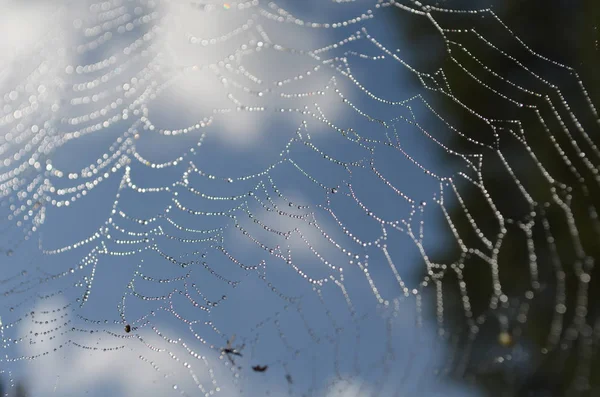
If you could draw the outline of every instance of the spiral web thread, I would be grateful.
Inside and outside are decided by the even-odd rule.
[[[117,0],[40,11],[49,22],[25,51],[10,52],[1,60],[0,174],[2,222],[1,368],[10,385],[27,376],[32,386],[63,395],[94,393],[112,382],[130,394],[233,395],[392,395],[449,393],[440,374],[484,372],[491,368],[517,372],[532,357],[561,349],[578,355],[574,389],[589,389],[591,365],[600,328],[586,308],[593,263],[580,234],[573,208],[585,208],[596,234],[600,226],[591,198],[598,183],[597,111],[574,70],[536,53],[522,41],[520,54],[508,54],[494,44],[495,34],[520,40],[490,9],[454,10],[412,2],[336,2],[302,19],[282,3],[256,1],[234,3],[129,1]],[[420,71],[395,46],[388,18],[393,12],[434,25],[451,63],[470,76],[471,84],[484,86],[481,74],[493,74],[496,86],[485,85],[486,93],[514,104],[516,119],[494,119],[478,113],[455,96],[443,68],[430,72]],[[536,116],[547,135],[535,138],[549,142],[573,178],[556,180],[518,119],[523,109]],[[506,293],[498,258],[507,250],[507,236],[527,249],[526,288]],[[529,211],[516,217],[502,213],[484,181],[485,172],[508,174]],[[459,130],[431,104],[434,96],[444,97],[481,122],[488,139],[477,140]],[[518,340],[542,299],[555,307],[543,351]],[[519,57],[552,64],[566,84],[576,86],[585,106],[570,107],[559,83],[531,71]],[[471,265],[485,268],[490,278],[490,299],[477,311],[463,276]],[[490,52],[517,65],[529,75],[528,86],[496,73],[485,57]],[[567,227],[576,264],[563,263],[553,238],[554,228]],[[489,213],[484,217],[473,215],[460,194],[466,186],[477,190]],[[484,354],[473,348],[483,327],[496,327],[499,337]],[[535,190],[519,177],[512,162],[528,162],[539,176]],[[462,309],[466,334],[456,333],[446,313],[453,303]],[[564,278],[571,271],[579,278],[574,305],[566,301]],[[459,256],[446,264],[431,259],[448,245],[457,245]],[[460,302],[447,301],[445,277],[455,277]],[[393,89],[379,68],[413,82]],[[462,136],[474,149],[467,154],[451,146],[453,137]],[[495,33],[489,36],[468,24],[483,17]],[[451,206],[460,207],[469,230],[456,227]],[[503,154],[505,141],[519,148],[521,158]],[[460,29],[447,27],[438,21],[450,15],[462,24]],[[467,246],[463,234],[476,234],[479,246]],[[481,224],[494,224],[495,234],[484,234]],[[453,168],[439,159],[453,157]],[[557,226],[548,214],[563,220]]]

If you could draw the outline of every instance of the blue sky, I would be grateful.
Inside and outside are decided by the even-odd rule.
[[[433,373],[442,363],[444,344],[435,343],[435,325],[429,321],[415,328],[419,306],[433,305],[435,290],[418,286],[425,264],[418,246],[431,253],[448,243],[437,230],[444,218],[438,204],[441,182],[454,172],[439,160],[445,150],[419,128],[429,129],[435,118],[417,95],[423,92],[413,73],[398,61],[422,50],[402,41],[388,7],[377,8],[374,1],[328,3],[316,1],[276,3],[294,18],[262,2],[231,3],[192,7],[183,2],[111,2],[94,5],[63,5],[55,15],[40,3],[10,5],[6,27],[15,41],[2,44],[7,48],[21,48],[4,61],[12,67],[1,82],[6,107],[2,127],[5,177],[23,161],[30,165],[18,174],[20,188],[3,190],[2,209],[21,225],[4,224],[8,254],[2,261],[6,273],[1,312],[5,376],[26,380],[34,395],[80,396],[197,394],[221,391],[223,395],[357,395],[432,394],[465,395],[466,390],[448,386]],[[244,357],[235,357],[236,370],[220,350],[233,335]],[[453,132],[437,127],[428,131],[442,142]],[[20,235],[34,226],[31,239],[19,244]],[[265,373],[252,372],[251,365],[269,365]],[[307,21],[330,26],[309,27]]]

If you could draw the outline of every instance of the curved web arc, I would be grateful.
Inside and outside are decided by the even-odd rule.
[[[335,14],[297,16],[276,2],[198,3],[111,0],[42,17],[42,28],[57,18],[70,21],[57,33],[48,34],[30,51],[38,56],[10,55],[8,77],[2,80],[1,148],[2,234],[7,273],[0,281],[4,294],[0,329],[8,378],[34,376],[33,388],[50,385],[68,395],[104,391],[94,378],[105,378],[124,391],[189,395],[239,394],[390,395],[414,392],[423,395],[446,391],[444,380],[428,382],[430,374],[472,376],[481,381],[493,371],[514,376],[521,368],[561,349],[578,357],[573,391],[590,390],[593,356],[585,347],[596,343],[592,288],[594,251],[582,223],[600,231],[595,210],[598,150],[586,111],[598,120],[594,104],[574,69],[535,52],[491,9],[460,10],[409,2],[337,2]],[[431,23],[445,46],[448,61],[429,74],[395,50],[389,32],[377,25],[392,9]],[[515,107],[514,115],[494,115],[458,92],[453,80],[475,86],[492,99]],[[483,127],[477,132],[463,130],[438,102],[440,96]],[[518,57],[532,56],[568,74],[569,82],[551,80]],[[516,262],[525,257],[518,282],[510,282],[505,258],[512,245]],[[501,57],[528,78],[500,74],[486,57]],[[490,175],[500,175],[522,211],[509,206]],[[552,312],[542,348],[533,325]],[[502,35],[522,48],[511,55],[495,42]],[[569,106],[573,82],[588,108]],[[384,76],[393,72],[408,90],[391,90]],[[455,248],[455,257],[438,260],[442,240]],[[7,7],[15,15],[36,15],[33,8],[14,4]],[[445,27],[445,17],[457,18],[469,28]],[[493,19],[489,38],[475,18]],[[559,227],[567,230],[568,242],[555,242]],[[445,167],[440,158],[453,157],[457,163]],[[545,183],[534,183],[524,164]],[[133,368],[132,373],[118,372],[119,364]],[[137,378],[155,381],[157,386],[142,385]],[[592,215],[582,222],[580,206]],[[447,340],[447,352],[436,345]],[[64,375],[76,371],[82,380]]]

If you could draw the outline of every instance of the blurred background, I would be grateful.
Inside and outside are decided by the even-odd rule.
[[[104,2],[3,2],[0,18],[0,234],[0,337],[0,396],[202,395],[423,396],[599,396],[600,317],[596,259],[600,255],[598,113],[600,46],[600,7],[595,2],[490,0],[402,1],[195,1],[111,0]]]

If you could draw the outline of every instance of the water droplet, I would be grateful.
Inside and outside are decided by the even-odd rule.
[[[505,347],[511,347],[514,341],[510,333],[506,331],[502,331],[498,336],[498,341],[501,345]]]

